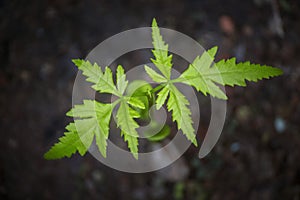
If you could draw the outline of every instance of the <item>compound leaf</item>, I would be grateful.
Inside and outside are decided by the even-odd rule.
[[[235,57],[227,60],[222,60],[214,64],[213,61],[218,47],[215,47],[205,52],[200,57],[198,56],[181,75],[178,82],[182,82],[194,87],[205,95],[209,94],[212,96],[222,99],[227,99],[227,96],[225,94],[216,84],[232,86],[236,85],[241,86],[246,86],[246,80],[251,81],[256,81],[261,79],[266,78],[277,76],[282,74],[282,71],[280,69],[268,66],[263,66],[256,64],[251,64],[250,62],[238,63],[237,65]]]
[[[222,99],[227,99],[226,95],[225,94],[219,87],[215,85],[211,79],[207,78],[204,74],[206,74],[210,71],[212,71],[210,67],[213,61],[216,52],[216,48],[212,48],[211,50],[207,51],[204,52],[201,56],[202,57],[197,56],[196,58],[182,74],[179,78],[182,78],[183,80],[182,82],[190,85],[196,87],[197,91],[201,91],[205,96],[208,93],[213,96]],[[213,69],[214,74],[216,73],[218,76],[218,78],[221,78],[219,74]]]
[[[236,58],[232,58],[227,60],[222,60],[216,63],[213,67],[213,68],[217,68],[217,71],[221,74],[222,80],[218,79],[219,78],[212,73],[205,76],[212,78],[210,79],[222,85],[235,86],[235,85],[239,86],[246,86],[245,80],[250,81],[257,82],[258,80],[262,80],[263,78],[268,79],[271,77],[279,76],[283,73],[281,69],[272,67],[270,66],[255,64],[251,64],[249,61],[247,62],[236,63]]]
[[[76,128],[77,126],[77,131],[81,139],[88,136],[88,140],[84,140],[83,144],[88,147],[90,146],[95,135],[96,137],[96,143],[101,154],[106,158],[106,153],[107,141],[109,133],[109,125],[112,111],[113,107],[111,104],[105,104],[98,102],[94,100],[84,100],[84,103],[81,105],[77,105],[67,113],[68,116],[73,117],[80,117],[82,120],[75,120]]]
[[[135,158],[137,159],[138,155],[138,150],[137,145],[138,147],[138,142],[137,137],[138,139],[138,134],[136,130],[139,126],[135,120],[132,118],[134,118],[132,115],[132,111],[129,106],[126,102],[125,100],[124,100],[120,102],[120,106],[117,112],[116,118],[118,127],[120,127],[121,131],[121,135],[124,136],[124,140],[127,141],[129,149]]]
[[[82,142],[77,132],[76,127],[74,123],[70,123],[66,128],[67,132],[65,132],[63,136],[59,138],[59,142],[52,146],[50,150],[44,154],[44,158],[49,160],[54,159],[59,159],[65,157],[71,157],[72,154],[76,153],[77,150],[82,157],[87,151],[86,147]]]
[[[159,28],[155,19],[153,19],[152,24],[152,37],[154,49],[152,51],[155,58],[156,59],[151,59],[151,60],[153,63],[167,79],[170,79],[172,63],[172,55],[168,55],[168,44],[166,44],[163,40],[162,36],[161,36]]]
[[[83,75],[87,77],[86,81],[93,83],[92,88],[101,93],[108,93],[113,94],[118,96],[122,95],[117,90],[115,85],[113,81],[112,72],[110,68],[106,67],[104,73],[102,72],[101,67],[99,67],[95,62],[93,66],[89,61],[82,60],[80,59],[76,59],[71,61],[78,67],[78,69],[82,70],[83,74]]]
[[[73,117],[78,117],[82,119],[77,119],[72,123],[71,130],[69,127],[69,131],[72,135],[68,134],[74,139],[76,133],[81,141],[81,143],[77,142],[75,146],[79,145],[78,149],[82,149],[80,145],[82,144],[88,149],[91,145],[95,136],[96,138],[96,143],[101,154],[106,157],[107,140],[109,133],[109,124],[113,106],[110,104],[105,104],[92,100],[84,100],[84,103],[81,105],[77,105],[67,113],[68,116]],[[61,151],[59,155],[63,155],[65,152],[65,156],[69,156],[69,149],[64,150],[62,147],[67,143],[65,142],[61,142],[62,144],[58,143],[57,145],[61,148],[55,148],[57,152],[58,150]],[[55,151],[51,149],[50,151]]]
[[[191,118],[191,112],[189,108],[188,107],[189,103],[185,96],[173,85],[170,85],[170,93],[169,98],[167,104],[168,111],[172,111],[172,117],[173,121],[176,121],[178,130],[181,129],[184,135],[186,135],[187,139],[191,141],[195,146],[197,146],[197,142],[195,134],[195,131],[192,125],[193,123],[192,119]]]

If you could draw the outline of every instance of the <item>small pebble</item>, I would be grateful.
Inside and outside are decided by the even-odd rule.
[[[243,122],[247,122],[251,116],[251,111],[249,107],[247,106],[241,106],[237,108],[236,112],[236,116],[238,120],[238,121]]]
[[[240,144],[237,142],[235,142],[231,144],[230,149],[233,153],[235,153],[239,151],[240,149]]]
[[[93,180],[97,182],[101,182],[103,179],[103,174],[100,172],[102,171],[96,170],[92,172],[92,176]]]
[[[225,33],[230,35],[234,33],[235,31],[235,25],[231,17],[227,16],[221,16],[219,20],[219,24],[223,32],[225,32]]]
[[[275,128],[278,133],[283,133],[286,129],[286,124],[285,122],[281,117],[277,117],[274,122],[274,124]]]

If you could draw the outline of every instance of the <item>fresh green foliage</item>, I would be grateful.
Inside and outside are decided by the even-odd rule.
[[[59,141],[43,156],[47,159],[57,159],[65,157],[69,157],[77,151],[83,156],[87,151],[91,145],[94,139],[102,156],[106,158],[107,144],[107,140],[109,136],[109,129],[112,112],[116,108],[116,123],[121,131],[121,135],[127,143],[129,149],[135,158],[138,159],[138,134],[137,129],[139,125],[136,119],[145,120],[149,118],[149,109],[155,102],[157,111],[165,104],[169,112],[172,112],[172,118],[176,123],[178,128],[193,144],[197,146],[197,142],[188,100],[181,91],[177,88],[176,83],[182,83],[194,87],[197,91],[201,91],[205,95],[209,94],[214,97],[225,100],[228,98],[224,92],[219,86],[246,86],[246,81],[257,81],[263,79],[278,76],[283,73],[280,69],[268,66],[263,66],[256,64],[251,64],[250,62],[236,63],[235,58],[224,60],[214,63],[214,58],[217,51],[217,47],[212,48],[196,58],[178,78],[171,79],[172,63],[172,54],[169,53],[168,46],[164,41],[159,28],[155,19],[153,19],[152,25],[153,57],[151,60],[155,67],[155,69],[145,65],[145,71],[153,81],[158,84],[156,88],[152,88],[152,86],[146,82],[141,80],[137,80],[129,84],[127,80],[123,67],[119,65],[116,70],[115,83],[113,78],[113,74],[110,68],[106,67],[104,72],[96,63],[92,64],[88,61],[77,59],[72,61],[83,73],[87,81],[93,83],[92,88],[98,92],[111,94],[117,97],[115,101],[111,103],[103,103],[92,100],[84,100],[82,105],[75,105],[67,114],[67,116],[76,118],[66,127],[66,131]],[[165,125],[161,131],[153,136],[149,137],[149,141],[159,141],[170,135],[170,127]],[[154,123],[152,126],[159,125]]]
[[[131,113],[134,112],[126,103],[127,102],[122,101],[120,105],[120,107],[117,113],[117,123],[119,127],[120,125],[121,131],[121,135],[124,136],[124,140],[128,142],[128,146],[129,148],[136,158],[137,158],[137,154],[138,150],[137,148],[138,144],[137,137],[138,137],[138,133],[136,132],[136,128],[140,127],[139,126],[135,120],[133,119],[139,115],[133,114],[133,117]]]
[[[144,103],[137,98],[123,95],[127,87],[128,83],[123,67],[119,64],[116,74],[116,85],[113,81],[111,69],[106,66],[104,74],[97,64],[92,65],[89,61],[86,61],[77,59],[72,61],[83,73],[87,78],[86,80],[93,83],[92,89],[93,88],[101,93],[108,93],[113,94],[119,97],[117,100],[110,104],[101,103],[94,100],[84,100],[83,105],[77,105],[67,113],[67,116],[79,118],[74,120],[74,123],[70,123],[64,136],[60,138],[60,142],[54,145],[45,155],[45,159],[57,159],[65,156],[69,157],[78,150],[81,155],[84,155],[92,143],[94,138],[95,138],[97,146],[103,157],[106,157],[107,140],[109,135],[109,125],[113,109],[118,105],[119,105],[117,113],[117,124],[121,130],[121,135],[128,144],[130,150],[136,159],[138,154],[138,135],[135,129],[140,126],[135,122],[134,118],[139,117],[139,113],[134,110],[134,108],[144,109],[145,107]]]
[[[155,19],[154,19],[152,23],[152,37],[154,49],[152,51],[155,58],[156,59],[151,59],[151,60],[155,65],[167,79],[170,79],[172,63],[172,55],[168,55],[168,46],[163,40],[162,36],[160,35],[160,31],[157,25],[157,23]]]
[[[241,86],[246,86],[245,80],[251,81],[255,82],[264,78],[274,77],[282,74],[282,71],[280,69],[267,66],[263,66],[256,64],[251,64],[250,62],[240,63],[237,64],[235,58],[220,61],[215,64],[212,64],[215,55],[217,51],[217,47],[214,47],[201,55],[201,57],[198,56],[189,66],[176,81],[185,83],[194,87],[205,95],[209,94],[215,97],[226,100],[228,98],[225,94],[216,84],[232,86],[236,85]]]
[[[66,131],[64,136],[59,138],[60,142],[55,144],[44,156],[47,159],[57,159],[65,157],[63,156],[69,157],[77,151],[78,151],[81,156],[82,156],[86,153],[87,149],[84,145],[80,138],[75,125],[74,123],[70,123],[66,128],[68,132],[67,133]]]

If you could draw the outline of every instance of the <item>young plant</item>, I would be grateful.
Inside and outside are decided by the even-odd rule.
[[[107,140],[109,135],[109,127],[113,109],[117,109],[116,122],[121,131],[121,135],[127,143],[130,151],[135,158],[138,159],[138,134],[136,129],[140,126],[135,119],[139,118],[144,119],[148,116],[149,109],[154,102],[158,111],[165,103],[168,111],[172,113],[172,119],[176,122],[178,130],[181,130],[188,140],[197,146],[195,131],[192,125],[191,112],[189,108],[189,102],[176,86],[175,83],[182,83],[193,87],[198,91],[202,92],[206,96],[207,94],[220,99],[226,100],[227,96],[218,85],[227,86],[246,86],[246,80],[255,82],[264,78],[268,78],[278,76],[283,73],[280,69],[268,66],[262,66],[258,64],[252,64],[248,62],[237,63],[235,58],[224,60],[214,63],[213,61],[217,51],[217,47],[213,47],[196,58],[178,78],[171,79],[172,57],[168,50],[168,44],[165,43],[161,35],[155,19],[154,18],[152,24],[153,56],[155,57],[150,59],[156,68],[153,69],[148,66],[144,67],[146,72],[149,76],[158,86],[154,88],[148,83],[134,91],[128,84],[124,70],[120,64],[117,68],[115,81],[110,67],[106,67],[104,73],[96,63],[93,64],[88,61],[77,59],[72,61],[83,73],[87,81],[93,83],[92,88],[100,93],[108,93],[117,97],[115,101],[111,103],[103,103],[92,100],[84,100],[82,105],[75,105],[67,114],[67,116],[77,118],[66,127],[66,131],[56,144],[43,156],[47,159],[57,159],[70,156],[78,151],[81,156],[85,154],[95,138],[97,146],[103,157],[106,157]],[[150,142],[160,140],[166,137],[170,131],[168,126],[165,126],[162,132],[149,138]]]

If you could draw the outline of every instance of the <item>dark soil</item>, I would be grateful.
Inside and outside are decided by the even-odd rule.
[[[0,103],[1,107],[0,114],[0,199],[198,199],[228,200],[235,199],[300,199],[300,65],[300,4],[298,0],[251,0],[245,1],[219,0],[148,0],[102,1],[56,0],[51,1],[37,0],[26,1],[0,0]],[[246,88],[226,88],[229,97],[227,119],[219,142],[209,156],[201,160],[198,159],[198,148],[192,147],[183,155],[184,167],[188,169],[188,176],[179,177],[176,181],[165,171],[142,174],[128,174],[111,169],[100,163],[88,154],[83,157],[76,155],[69,159],[47,161],[43,159],[43,155],[64,131],[64,127],[70,120],[64,114],[72,107],[72,87],[77,71],[71,62],[72,58],[83,58],[99,43],[110,36],[128,29],[150,25],[153,16],[157,19],[160,26],[171,28],[184,33],[199,41],[207,48],[217,45],[220,49],[218,59],[236,56],[239,61],[250,61],[274,66],[283,69],[284,76],[249,84]],[[203,114],[204,118],[199,134],[206,130],[209,120],[208,114]],[[277,13],[282,21],[282,32],[279,23],[273,21]],[[182,169],[179,167],[172,173],[179,174]]]

